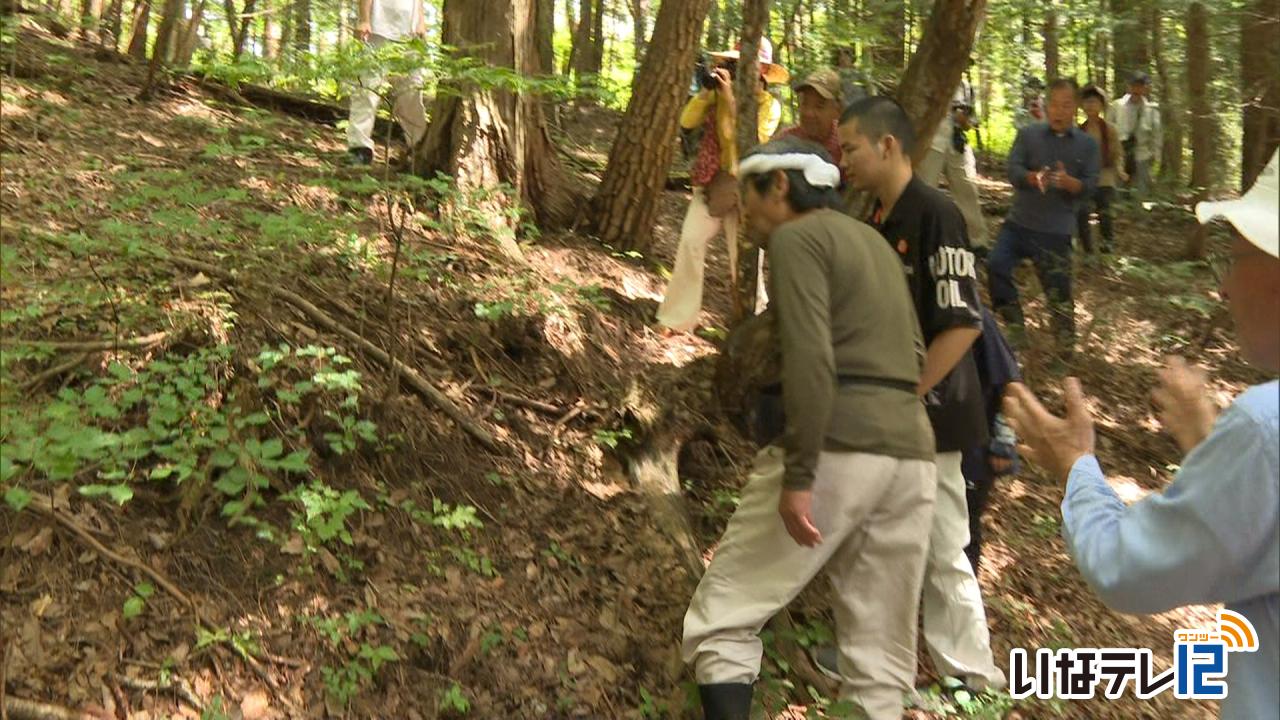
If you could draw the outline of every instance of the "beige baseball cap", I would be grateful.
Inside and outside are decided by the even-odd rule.
[[[813,90],[826,99],[839,101],[841,97],[841,81],[837,73],[830,69],[820,69],[810,74],[800,83],[794,86],[795,92],[808,88]]]
[[[1230,222],[1246,240],[1273,257],[1280,257],[1280,150],[1278,150],[1258,176],[1253,185],[1242,197],[1233,200],[1199,203],[1196,207],[1196,216],[1202,224],[1217,218],[1223,218]]]

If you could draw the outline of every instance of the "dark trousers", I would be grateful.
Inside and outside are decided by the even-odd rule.
[[[1021,324],[1023,318],[1018,292],[1013,280],[1013,271],[1024,258],[1032,261],[1048,300],[1053,328],[1062,350],[1070,350],[1074,344],[1074,303],[1072,293],[1072,243],[1070,234],[1059,235],[1034,231],[1006,220],[1000,231],[993,249],[988,257],[989,290],[993,307],[1006,322]]]
[[[962,456],[962,472],[966,486],[966,497],[969,521],[970,541],[964,550],[976,573],[979,566],[982,540],[982,526],[981,519],[988,504],[990,492],[995,481],[995,476],[988,462],[986,447],[977,447],[965,451]]]
[[[1098,216],[1102,240],[1100,249],[1104,253],[1111,253],[1114,248],[1114,239],[1112,205],[1116,188],[1110,187],[1098,187],[1090,198],[1085,199],[1081,204],[1077,219],[1078,235],[1085,250],[1091,254],[1094,250],[1089,220],[1092,209]]]

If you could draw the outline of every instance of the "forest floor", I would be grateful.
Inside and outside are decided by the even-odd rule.
[[[336,129],[243,106],[182,80],[146,103],[135,100],[145,69],[24,29],[5,68],[0,126],[0,323],[3,426],[0,430],[0,696],[76,708],[92,717],[683,718],[692,687],[678,654],[681,619],[698,571],[654,507],[674,497],[691,522],[695,554],[709,556],[734,504],[753,449],[715,409],[710,377],[728,303],[723,252],[711,254],[705,332],[664,339],[651,324],[687,197],[667,192],[652,254],[642,262],[572,234],[548,235],[523,245],[523,263],[502,258],[482,216],[448,184],[341,166],[343,145]],[[1101,458],[1128,499],[1167,484],[1179,453],[1157,427],[1147,393],[1163,356],[1176,351],[1210,367],[1221,401],[1260,378],[1239,362],[1206,265],[1178,260],[1194,221],[1184,206],[1162,205],[1121,215],[1118,255],[1078,268],[1081,347],[1074,369],[1097,402]],[[999,661],[1014,647],[1147,647],[1168,668],[1175,628],[1207,626],[1213,608],[1190,608],[1148,618],[1105,610],[1075,572],[1059,537],[1058,488],[1032,470],[996,486],[980,577]],[[762,694],[771,718],[797,718],[830,707],[829,692],[790,677],[784,646],[808,646],[831,634],[822,588],[797,601],[786,637],[771,638]],[[1153,701],[936,704],[913,717],[1201,718],[1216,708],[1163,696]],[[611,115],[564,107],[558,135],[582,168],[600,164],[612,139]],[[640,459],[675,438],[679,484],[665,499],[645,484]],[[1024,359],[1028,383],[1056,399],[1060,381],[1034,346]],[[1008,185],[989,179],[982,188],[993,232],[1008,199]],[[413,199],[396,253],[398,215],[388,196]],[[1041,318],[1037,291],[1027,272],[1028,316]],[[393,374],[379,352],[403,363]]]

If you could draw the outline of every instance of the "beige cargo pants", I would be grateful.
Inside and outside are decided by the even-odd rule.
[[[782,487],[784,450],[770,445],[758,453],[739,505],[692,600],[684,621],[683,658],[693,665],[698,683],[754,683],[759,672],[763,647],[758,635],[765,623],[792,600],[823,569],[833,583],[842,680],[841,699],[856,701],[873,720],[899,720],[905,694],[912,689],[916,670],[917,615],[935,497],[935,466],[932,462],[861,453],[821,453],[813,489],[813,515],[824,541],[816,548],[801,547],[788,535],[777,509]]]

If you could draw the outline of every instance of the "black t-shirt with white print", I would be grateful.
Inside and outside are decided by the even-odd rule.
[[[902,260],[926,346],[944,331],[957,327],[982,328],[982,314],[976,274],[976,257],[971,250],[965,222],[957,207],[942,193],[914,176],[886,219],[882,215],[882,208],[876,207],[873,223]],[[952,370],[924,399],[935,433],[938,453],[961,451],[986,444],[988,434],[977,370],[972,352],[967,352]]]

